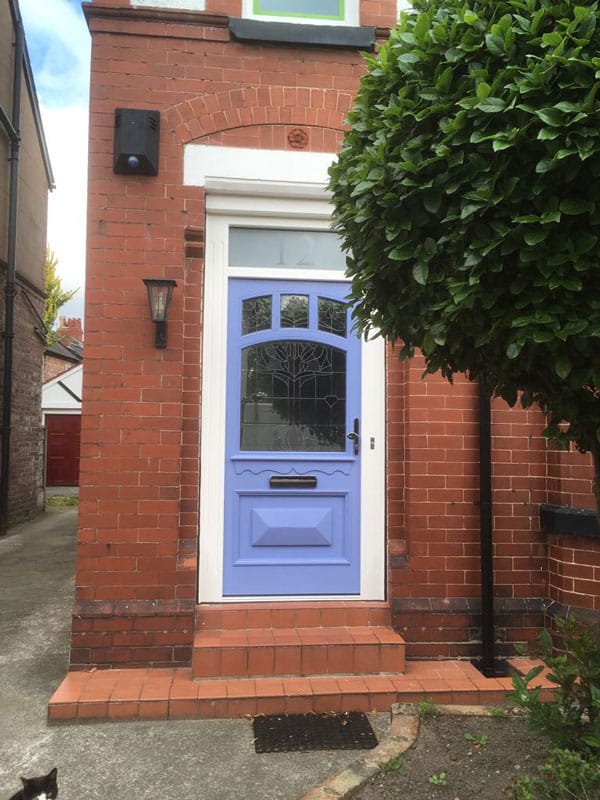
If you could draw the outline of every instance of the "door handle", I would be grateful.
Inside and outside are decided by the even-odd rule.
[[[351,440],[353,443],[354,456],[359,454],[360,439],[359,432],[359,418],[354,418],[353,426],[354,430],[347,434],[347,439]]]

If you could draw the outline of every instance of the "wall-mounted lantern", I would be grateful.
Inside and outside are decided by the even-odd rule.
[[[155,337],[155,347],[163,349],[167,347],[167,314],[172,295],[173,288],[177,285],[175,280],[169,279],[153,279],[145,278],[143,281],[147,288],[151,319],[156,324]]]

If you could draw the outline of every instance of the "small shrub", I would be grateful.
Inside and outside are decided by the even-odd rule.
[[[422,701],[418,703],[417,709],[418,711],[418,716],[421,718],[426,718],[435,717],[439,715],[439,708],[435,704],[431,698],[427,698]]]
[[[404,755],[400,754],[399,756],[390,758],[387,762],[381,763],[378,766],[381,771],[391,773],[402,775],[406,774],[406,767],[404,761]]]
[[[540,777],[522,777],[516,780],[512,793],[512,800],[597,800],[600,796],[600,760],[596,758],[585,759],[582,754],[556,748],[552,750],[546,763],[539,768]]]
[[[597,754],[600,748],[600,650],[597,639],[597,633],[574,620],[557,619],[556,623],[561,640],[561,648],[555,648],[549,632],[544,630],[540,636],[540,657],[549,670],[548,679],[557,686],[554,698],[545,702],[540,699],[541,687],[530,688],[530,683],[544,669],[541,665],[534,668],[524,677],[517,675],[513,676],[514,691],[509,695],[510,699],[528,712],[530,726],[549,738],[555,747],[581,752],[584,756]]]
[[[429,783],[433,785],[444,786],[448,785],[446,780],[447,776],[445,772],[440,772],[439,774],[435,774],[431,775],[428,779]]]
[[[486,735],[477,736],[470,733],[465,733],[464,738],[478,748],[484,747],[487,743],[489,737]]]

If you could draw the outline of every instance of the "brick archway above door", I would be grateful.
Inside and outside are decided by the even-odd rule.
[[[242,87],[190,99],[173,107],[169,112],[168,120],[184,145],[222,131],[255,126],[276,125],[317,127],[341,132],[346,128],[345,119],[353,101],[353,93],[301,87],[278,86],[262,87]]]

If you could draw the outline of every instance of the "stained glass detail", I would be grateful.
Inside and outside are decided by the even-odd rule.
[[[280,300],[280,324],[282,328],[308,328],[309,322],[309,300],[308,295],[282,294]]]
[[[249,347],[242,350],[241,379],[241,424],[240,447],[242,451],[284,451],[343,452],[345,447],[346,389],[346,352],[317,342],[281,340]]]
[[[319,330],[341,336],[346,338],[347,332],[347,306],[344,302],[322,297],[318,297],[318,326]]]
[[[243,300],[242,307],[242,334],[244,335],[271,328],[272,303],[272,299],[270,295],[258,297]]]

